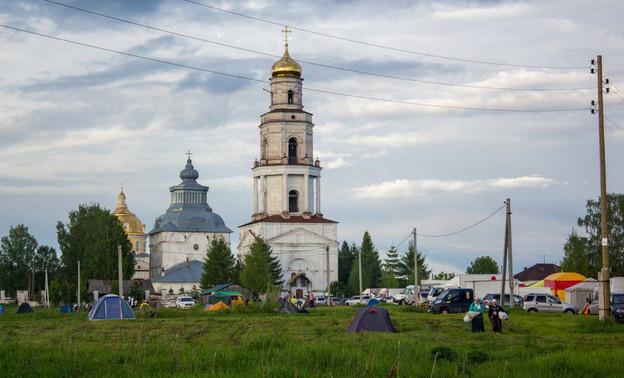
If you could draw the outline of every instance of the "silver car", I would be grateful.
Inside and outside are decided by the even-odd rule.
[[[523,309],[528,312],[539,312],[554,313],[577,314],[579,310],[574,305],[562,302],[560,299],[555,296],[548,294],[529,294],[525,296],[524,301]]]

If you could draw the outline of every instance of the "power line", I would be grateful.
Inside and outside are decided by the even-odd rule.
[[[524,88],[502,87],[461,84],[411,78],[385,74],[366,71],[337,66],[297,59],[298,62],[315,66],[348,72],[391,79],[405,81],[416,82],[426,84],[457,87],[479,89],[517,91],[573,91],[588,90],[595,89],[591,87],[561,88]],[[152,30],[202,42],[256,54],[277,58],[282,58],[278,55],[247,48],[210,40],[190,35],[152,26],[89,10],[66,4],[51,0],[41,0],[46,2],[78,11],[145,28]]]
[[[587,108],[549,109],[513,109],[491,108],[469,107],[445,105],[415,102],[373,97],[368,96],[351,94],[311,88],[304,88],[304,90],[321,93],[336,95],[344,97],[363,99],[382,102],[428,107],[448,109],[496,112],[520,112],[524,113],[551,112],[574,112],[587,111]],[[202,68],[155,58],[148,57],[141,55],[102,47],[94,45],[49,35],[28,30],[6,25],[0,24],[2,27],[13,30],[81,46],[146,60],[178,67],[210,73],[245,80],[267,84],[271,82],[265,80],[257,79],[239,75],[231,74],[209,69]]]
[[[500,66],[526,68],[549,69],[585,69],[589,66],[545,66],[535,65],[513,64],[497,62],[477,60],[453,57],[433,54],[398,48],[394,47],[371,43],[352,39],[302,28],[289,25],[291,29],[344,41],[388,50],[406,53],[433,58],[443,59],[467,63],[471,63]],[[254,20],[282,27],[284,23],[273,21],[236,12],[190,0],[180,0],[182,1],[222,12]]]
[[[397,249],[404,243],[404,242],[410,238],[413,234],[411,231],[399,244],[394,247]]]
[[[472,225],[454,232],[438,235],[434,235],[416,234],[419,236],[425,237],[436,238],[450,236],[455,235],[468,230],[484,222],[493,216],[501,210],[507,206],[503,205],[495,211],[483,219]]]
[[[623,128],[613,121],[606,116],[603,117],[606,119],[610,122],[615,126],[621,130],[624,131],[624,128]]]

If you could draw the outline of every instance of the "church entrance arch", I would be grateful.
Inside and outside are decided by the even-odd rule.
[[[295,295],[297,299],[303,299],[303,290],[301,289],[297,289],[296,291],[296,295]]]

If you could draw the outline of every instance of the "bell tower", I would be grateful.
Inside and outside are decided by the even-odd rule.
[[[258,220],[274,215],[281,215],[285,220],[293,216],[299,216],[309,219],[314,215],[322,217],[320,203],[320,163],[318,159],[314,160],[313,149],[313,131],[312,114],[303,110],[301,66],[290,57],[288,49],[288,28],[285,28],[285,50],[282,58],[272,66],[270,111],[261,116],[260,131],[260,159],[255,161],[253,169],[254,183],[254,208],[252,220]]]

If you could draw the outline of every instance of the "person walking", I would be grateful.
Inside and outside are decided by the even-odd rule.
[[[484,332],[483,315],[485,308],[479,297],[475,297],[473,302],[470,306],[469,311],[478,312],[478,314],[472,318],[472,333],[480,332]]]
[[[492,325],[493,332],[498,333],[502,333],[502,324],[500,316],[500,313],[505,311],[501,306],[497,304],[497,302],[494,298],[490,307],[489,306],[489,311],[488,315]]]

